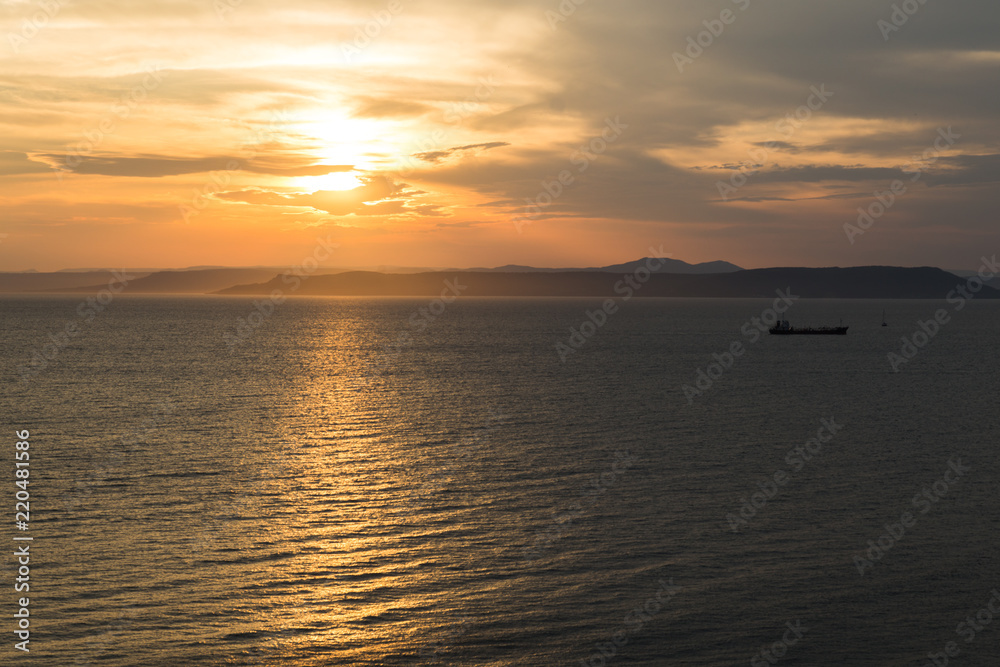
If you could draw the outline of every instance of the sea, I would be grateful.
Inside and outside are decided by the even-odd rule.
[[[451,303],[418,298],[293,298],[278,304],[251,297],[122,295],[88,302],[83,295],[4,295],[1,299],[2,456],[1,659],[3,665],[715,666],[719,665],[1000,666],[1000,301],[714,299],[457,298]],[[793,326],[848,326],[847,336],[769,336],[777,305]],[[18,497],[30,504],[30,517],[14,517]]]

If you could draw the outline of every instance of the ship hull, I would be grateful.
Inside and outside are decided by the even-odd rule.
[[[846,335],[847,331],[849,327],[831,327],[829,328],[806,328],[794,329],[796,328],[783,329],[773,328],[768,331],[773,335]]]

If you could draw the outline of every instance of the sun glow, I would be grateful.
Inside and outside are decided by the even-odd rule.
[[[314,116],[302,119],[298,125],[301,133],[312,138],[316,147],[311,151],[326,164],[350,165],[362,170],[371,168],[370,160],[372,152],[378,149],[384,129],[378,122],[368,119],[349,117],[340,113],[320,112]]]
[[[296,187],[300,187],[308,190],[312,192],[319,191],[341,191],[350,190],[361,186],[364,183],[359,179],[357,171],[341,171],[318,176],[313,176],[299,177],[295,179]]]

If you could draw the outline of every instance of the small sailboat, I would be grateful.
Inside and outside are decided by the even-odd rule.
[[[883,313],[881,326],[883,327],[887,327],[888,325],[885,319],[885,311],[883,308]]]

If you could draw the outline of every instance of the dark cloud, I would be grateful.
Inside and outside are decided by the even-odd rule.
[[[839,181],[864,182],[897,179],[906,175],[898,168],[830,165],[807,165],[787,168],[775,168],[758,172],[749,178],[755,183],[816,183],[826,181]]]
[[[990,154],[986,155],[964,155],[941,157],[933,166],[933,171],[929,171],[925,180],[930,185],[960,185],[983,184],[1000,182],[1000,154]]]
[[[23,174],[31,174],[38,173],[53,172],[51,167],[43,163],[31,159],[27,154],[14,151],[0,151],[0,176]]]
[[[435,151],[425,152],[414,155],[425,162],[438,163],[454,155],[472,151],[479,152],[510,145],[510,143],[498,141],[456,147]]]
[[[947,185],[968,185],[1000,182],[1000,154],[985,155],[929,156],[925,159],[918,158],[899,167],[876,167],[825,165],[811,165],[788,168],[774,168],[759,172],[751,176],[752,181],[760,183],[816,183],[825,181],[858,182],[876,182],[900,179],[907,183],[920,182],[930,186]],[[854,195],[839,194],[826,196],[822,199],[846,198]]]
[[[237,157],[176,158],[164,156],[117,157],[85,156],[69,154],[37,154],[35,159],[49,164],[54,168],[79,174],[98,174],[102,175],[151,178],[218,171],[240,171],[284,177],[315,176],[353,170],[353,165],[331,165],[303,164],[303,160],[283,158],[254,159]]]

